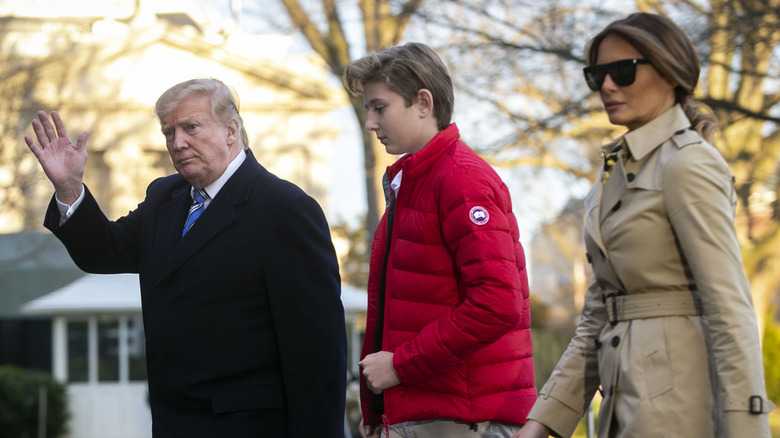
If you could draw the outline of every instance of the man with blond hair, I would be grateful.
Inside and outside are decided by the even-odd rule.
[[[319,205],[299,188],[274,176],[261,166],[250,151],[235,95],[224,83],[214,79],[195,79],[175,85],[158,98],[156,110],[176,174],[152,181],[138,208],[114,222],[107,219],[82,181],[87,159],[85,132],[73,144],[58,113],[51,112],[53,124],[42,110],[32,124],[38,143],[26,135],[25,140],[56,189],[46,215],[45,224],[64,244],[79,268],[92,273],[139,273],[146,340],[149,391],[154,437],[343,437],[346,367],[346,338],[337,262],[326,221]]]

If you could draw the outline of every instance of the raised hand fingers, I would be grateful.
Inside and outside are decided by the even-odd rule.
[[[87,159],[86,142],[89,133],[85,132],[79,136],[75,145],[67,136],[67,132],[62,121],[56,112],[51,112],[51,122],[45,112],[39,111],[36,119],[31,123],[38,141],[37,146],[31,136],[24,136],[25,141],[29,148],[33,152],[50,181],[54,184],[58,199],[63,202],[70,204],[78,198],[82,191],[82,181]]]
[[[41,149],[46,148],[49,143],[49,139],[43,128],[42,124],[37,120],[33,120],[31,124],[34,132],[39,144]],[[32,140],[31,137],[29,142],[28,140],[28,145],[34,146],[31,144]],[[28,136],[24,139],[27,141]]]
[[[41,149],[47,148],[51,142],[57,139],[55,131],[46,114],[44,111],[38,111],[38,120],[33,120],[31,124]]]
[[[33,154],[40,160],[40,154],[42,150],[41,147],[37,146],[30,136],[25,135],[24,138],[26,144]]]
[[[62,138],[68,138],[67,131],[59,115],[56,111],[52,111],[51,116],[57,131],[57,135]],[[40,111],[39,116],[44,112]],[[48,123],[48,119],[46,119],[47,125]]]
[[[40,122],[39,123],[33,120],[33,127],[38,137],[39,142],[44,147],[44,138],[47,144],[55,140],[57,136],[53,127],[44,111],[38,111],[37,115]],[[40,125],[37,128],[36,125]],[[43,136],[40,134],[44,134]]]
[[[89,135],[89,133],[88,132],[84,132],[77,138],[77,142],[76,146],[77,150],[82,150],[86,148],[86,142]]]
[[[37,111],[38,120],[33,120],[31,124],[40,147],[39,149],[44,150],[51,146],[57,149],[64,147],[72,147],[78,149],[84,149],[86,142],[86,132],[79,137],[77,145],[72,143],[68,136],[67,130],[62,120],[56,111],[51,111],[51,122],[44,111]],[[33,149],[34,145],[31,138],[25,135],[25,140],[30,148]]]

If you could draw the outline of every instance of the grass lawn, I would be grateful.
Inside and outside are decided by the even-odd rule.
[[[770,427],[773,438],[780,438],[780,408],[777,408],[771,412],[769,416]]]

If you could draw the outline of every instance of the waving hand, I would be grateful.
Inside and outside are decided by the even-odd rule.
[[[68,136],[66,129],[60,117],[56,111],[51,111],[52,124],[44,111],[38,111],[38,120],[32,120],[32,126],[38,141],[37,146],[30,136],[24,137],[26,143],[36,157],[48,178],[53,183],[59,201],[70,205],[80,196],[82,189],[82,181],[87,159],[86,142],[89,133],[85,132],[80,135],[74,145]]]

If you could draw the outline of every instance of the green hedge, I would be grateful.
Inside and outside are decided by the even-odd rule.
[[[0,367],[0,431],[0,435],[9,438],[30,438],[38,436],[39,395],[40,387],[45,387],[47,391],[47,413],[46,438],[54,438],[62,436],[67,432],[67,423],[69,419],[66,388],[64,384],[58,382],[49,374],[37,371],[26,370],[18,367],[5,365]]]

